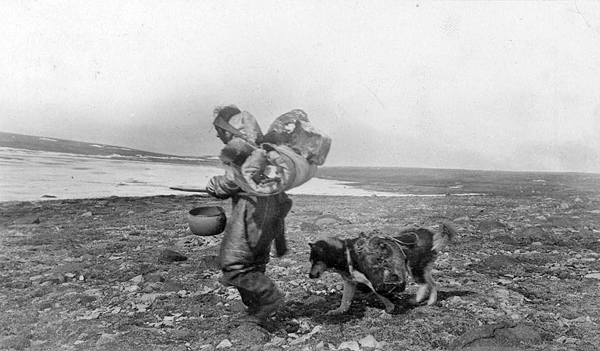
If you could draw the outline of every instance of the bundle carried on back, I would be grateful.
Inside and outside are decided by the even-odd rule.
[[[222,149],[220,158],[233,174],[236,183],[241,189],[250,194],[260,196],[274,195],[302,185],[313,177],[319,165],[324,164],[331,145],[331,139],[319,131],[310,123],[306,114],[301,110],[293,110],[275,119],[264,137],[259,126],[251,115],[245,111],[233,117],[229,122],[216,126],[232,133],[235,137]]]
[[[406,286],[407,275],[406,256],[401,245],[391,237],[382,235],[379,231],[376,230],[369,234],[361,233],[354,245],[354,253],[358,256],[354,259],[358,264],[360,269],[365,275],[372,285],[375,291],[382,294],[390,294],[394,292],[401,292],[405,290]]]

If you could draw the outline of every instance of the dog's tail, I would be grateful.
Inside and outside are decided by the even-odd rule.
[[[433,240],[432,251],[439,252],[443,250],[449,242],[453,240],[454,237],[456,237],[456,231],[453,226],[445,222],[440,224],[439,230],[434,234]]]

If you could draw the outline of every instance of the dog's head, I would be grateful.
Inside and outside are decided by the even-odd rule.
[[[310,253],[311,271],[310,269],[309,277],[314,279],[319,277],[326,271],[330,269],[335,269],[338,261],[341,259],[345,260],[344,251],[344,244],[342,240],[335,238],[329,238],[324,240],[320,240],[314,243],[309,243],[311,251]]]

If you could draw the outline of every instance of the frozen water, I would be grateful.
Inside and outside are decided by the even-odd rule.
[[[186,194],[168,187],[203,188],[211,177],[225,172],[220,168],[209,166],[155,162],[148,160],[125,159],[121,157],[81,155],[7,148],[0,148],[0,201],[27,201],[49,199],[67,199],[118,196],[145,196],[179,194]],[[291,194],[346,196],[418,196],[416,195],[369,191],[352,186],[352,183],[314,178],[301,186],[287,192]],[[421,196],[442,196],[440,195],[417,195]]]

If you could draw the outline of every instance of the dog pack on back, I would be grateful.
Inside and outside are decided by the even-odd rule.
[[[362,232],[354,243],[354,261],[358,264],[358,268],[368,279],[379,294],[388,294],[405,291],[407,276],[406,256],[400,242],[390,237],[384,236],[376,230],[369,235]]]

